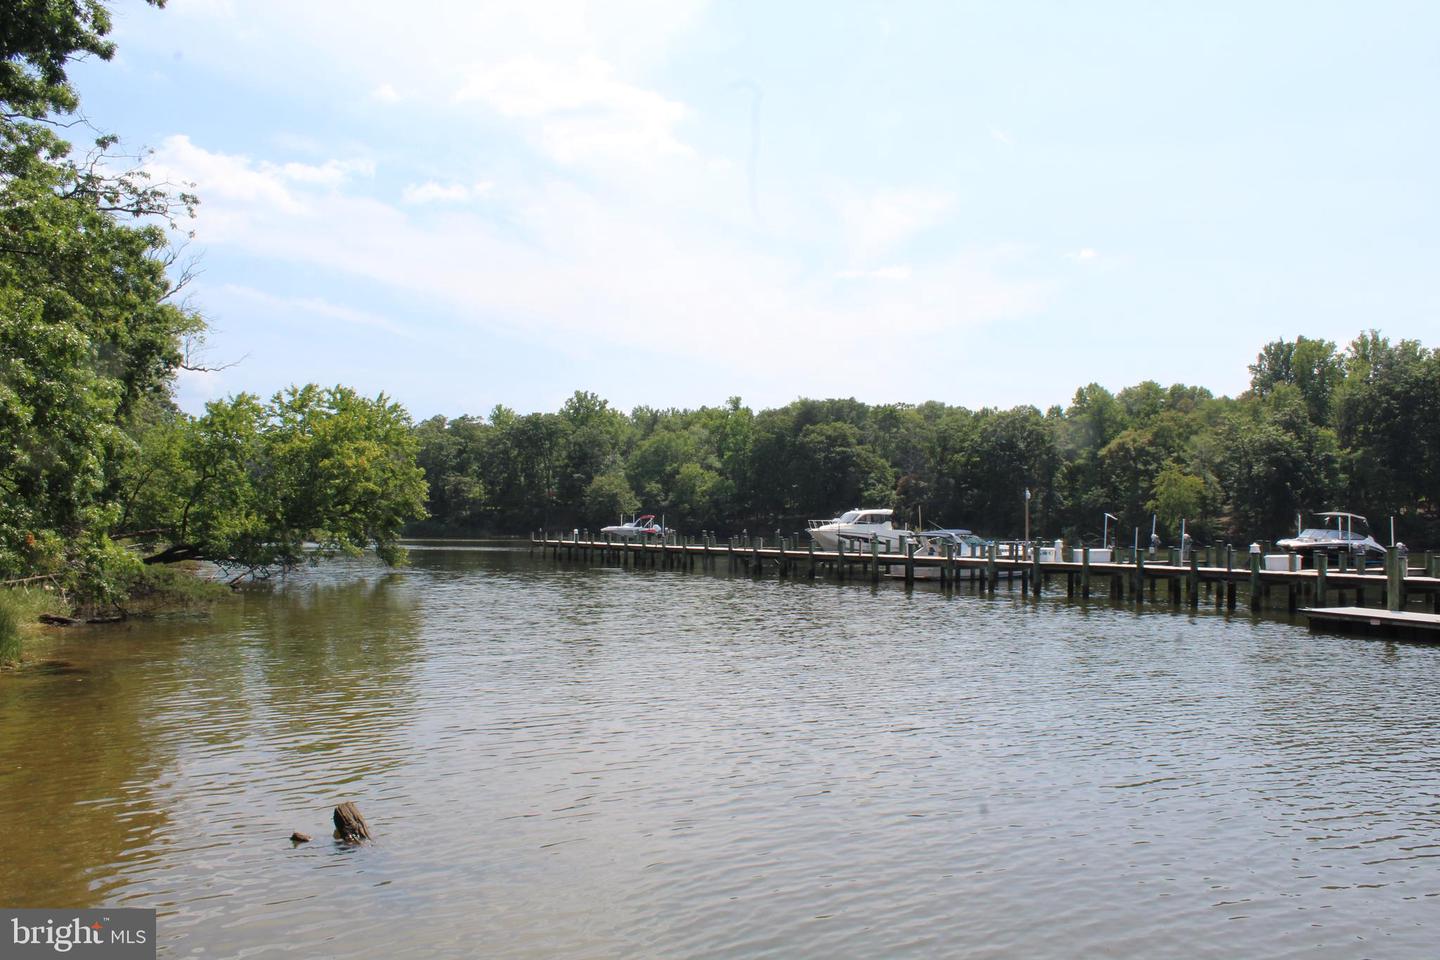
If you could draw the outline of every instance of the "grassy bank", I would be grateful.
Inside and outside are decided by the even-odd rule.
[[[0,666],[13,665],[21,659],[25,642],[40,629],[39,618],[42,614],[65,614],[67,606],[61,597],[53,591],[35,587],[26,588],[6,587],[0,589]]]
[[[113,619],[118,614],[127,618],[204,609],[233,593],[228,587],[207,577],[198,564],[178,564],[172,567],[144,567],[125,587],[125,597],[119,604],[102,608],[72,603],[62,592],[39,585],[0,587],[0,667],[14,666],[22,661],[27,641],[35,639],[44,627],[39,620],[41,616]]]

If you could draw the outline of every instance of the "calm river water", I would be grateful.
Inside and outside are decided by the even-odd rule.
[[[392,573],[360,562],[329,565],[220,605],[208,616],[62,632],[41,651],[52,663],[0,679],[0,905],[158,907],[161,956],[983,958],[1436,957],[1440,945],[1440,648],[1318,635],[1286,622],[1208,613],[1196,615],[959,592],[558,564],[495,544],[416,548],[410,568]],[[349,849],[329,839],[331,807],[356,800],[379,840]],[[292,848],[292,829],[317,838]]]

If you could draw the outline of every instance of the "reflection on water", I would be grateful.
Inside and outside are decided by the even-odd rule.
[[[342,563],[217,608],[213,617],[63,633],[48,655],[72,667],[0,678],[0,822],[28,827],[0,832],[0,902],[27,905],[129,904],[159,907],[162,954],[416,957],[813,956],[1138,957],[1429,956],[1440,889],[1440,718],[1434,708],[1440,649],[1312,635],[1287,623],[975,594],[556,564],[507,546],[421,544],[402,573]],[[343,798],[359,801],[380,840],[353,850],[328,840],[328,809]],[[321,839],[295,849],[284,839],[297,828]]]

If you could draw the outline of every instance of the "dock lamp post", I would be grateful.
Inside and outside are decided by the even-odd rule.
[[[1025,541],[1028,543],[1030,539],[1029,514],[1029,509],[1031,497],[1031,492],[1029,488],[1024,488],[1024,495],[1025,506],[1024,535]]]
[[[1104,515],[1102,531],[1102,549],[1108,548],[1108,525],[1109,521],[1114,520],[1117,524],[1117,531],[1118,529],[1119,518],[1107,512]]]

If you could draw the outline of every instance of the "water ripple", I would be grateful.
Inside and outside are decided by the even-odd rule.
[[[354,563],[321,568],[219,610],[207,621],[173,621],[70,637],[54,655],[79,667],[0,681],[0,818],[37,827],[0,835],[0,889],[9,903],[145,905],[161,910],[161,955],[408,957],[932,957],[1272,957],[1429,956],[1435,936],[1432,898],[1440,895],[1440,718],[1433,709],[1440,649],[1311,635],[1285,622],[957,592],[668,571],[557,565],[509,548],[428,544],[399,575]],[[360,849],[329,839],[329,809],[342,798],[359,801],[379,840]],[[292,847],[295,828],[317,839]]]

